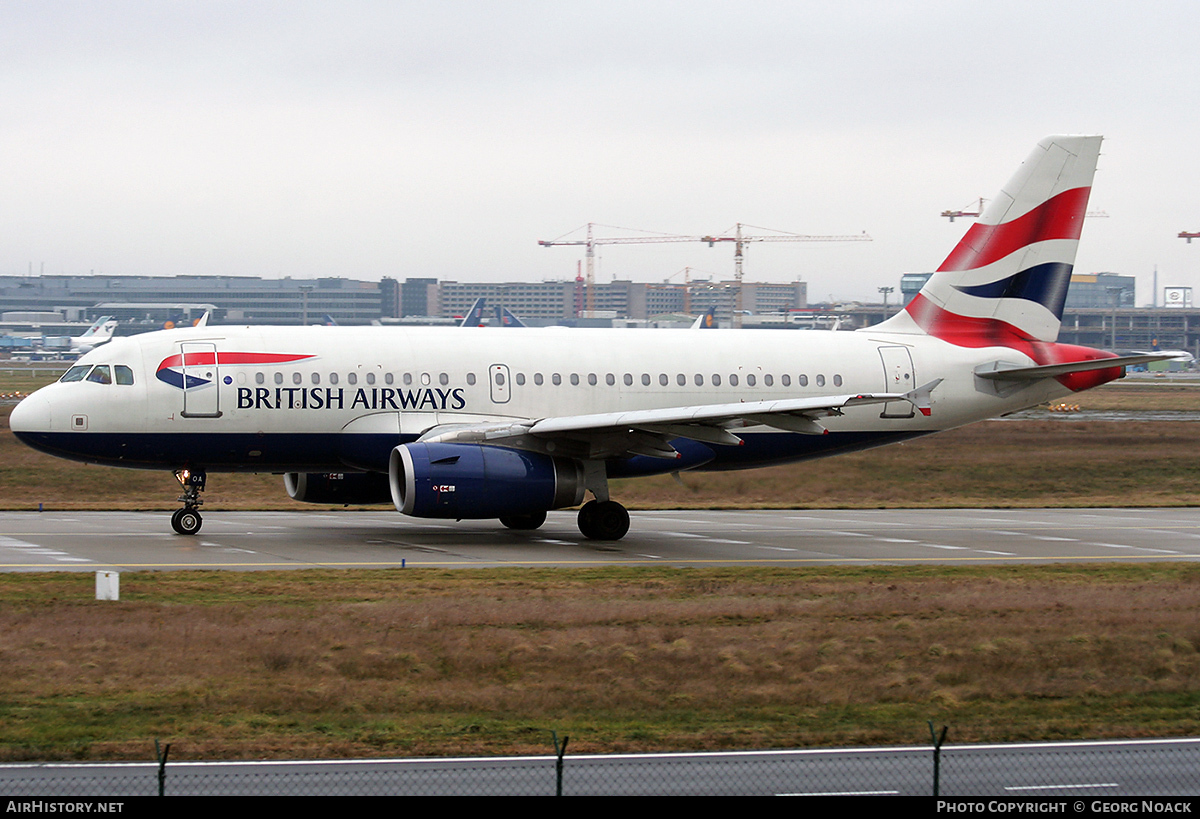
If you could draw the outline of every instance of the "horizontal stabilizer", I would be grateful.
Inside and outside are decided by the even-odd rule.
[[[1038,366],[1023,366],[1001,361],[995,361],[975,369],[975,375],[982,378],[999,381],[1032,381],[1075,373],[1109,369],[1116,367],[1134,366],[1174,359],[1175,355],[1154,354],[1156,355],[1135,355]]]

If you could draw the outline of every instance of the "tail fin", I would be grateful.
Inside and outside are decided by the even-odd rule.
[[[470,309],[460,322],[459,327],[470,327],[483,326],[483,312],[486,306],[486,297],[478,297]]]
[[[898,332],[924,332],[963,347],[1006,345],[1019,341],[1056,341],[1102,139],[1098,136],[1051,136],[1043,139],[913,300],[898,315],[871,329]]]
[[[715,305],[709,307],[707,311],[696,319],[691,326],[691,329],[718,329],[719,325],[715,315]]]
[[[501,305],[497,305],[495,310],[497,326],[519,328],[527,326],[521,320],[505,307]]]

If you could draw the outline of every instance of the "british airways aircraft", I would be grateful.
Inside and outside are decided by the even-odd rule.
[[[173,471],[184,488],[172,525],[182,535],[201,529],[200,496],[210,472],[281,472],[290,497],[318,503],[391,503],[405,515],[443,519],[495,518],[511,529],[537,529],[549,510],[580,505],[578,528],[588,539],[617,540],[629,530],[629,514],[609,493],[609,479],[692,470],[734,470],[826,456],[902,441],[1040,404],[1124,376],[1124,366],[1165,358],[1162,354],[1126,356],[1055,342],[1099,151],[1098,136],[1053,136],[1042,140],[913,301],[887,322],[854,332],[818,332],[477,328],[294,327],[196,327],[117,339],[83,357],[57,382],[30,395],[11,413],[10,427],[25,444],[54,455],[95,464]]]

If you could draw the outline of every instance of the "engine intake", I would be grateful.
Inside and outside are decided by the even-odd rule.
[[[391,496],[397,510],[407,515],[430,518],[475,519],[529,514],[580,504],[585,490],[582,465],[577,461],[521,450],[471,444],[417,442],[396,447],[391,454],[389,473]]]

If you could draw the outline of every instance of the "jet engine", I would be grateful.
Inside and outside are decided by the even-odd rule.
[[[349,473],[285,473],[284,482],[288,495],[294,500],[313,503],[355,505],[384,504],[391,502],[391,492],[387,475],[377,472]]]
[[[542,513],[548,510],[577,505],[583,500],[585,485],[582,465],[577,461],[528,451],[472,444],[418,442],[397,446],[391,453],[389,474],[392,500],[400,512],[417,517],[461,519],[501,518]]]

